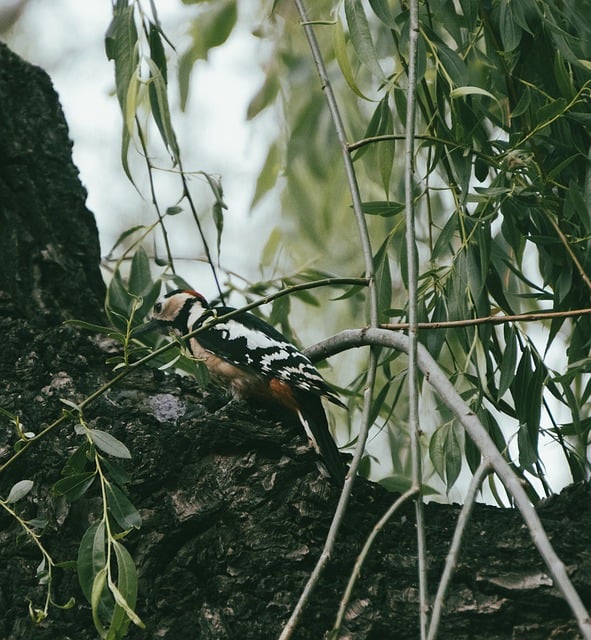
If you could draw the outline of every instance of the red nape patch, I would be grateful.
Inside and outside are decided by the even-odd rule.
[[[279,403],[295,412],[298,412],[298,404],[291,388],[287,383],[273,377],[268,384],[271,395],[274,400]]]
[[[185,289],[180,292],[182,292],[197,298],[203,305],[203,306],[207,307],[209,306],[205,297],[194,289]]]

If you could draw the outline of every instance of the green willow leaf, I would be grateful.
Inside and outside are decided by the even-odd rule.
[[[90,526],[86,531],[82,537],[78,551],[77,566],[78,577],[81,588],[88,601],[91,602],[92,596],[92,590],[96,575],[105,567],[106,561],[106,543],[104,522],[101,521]]]
[[[501,0],[500,7],[499,29],[501,38],[505,51],[514,51],[519,45],[522,35],[522,30],[513,16],[512,7],[516,4],[510,0]]]
[[[142,522],[140,514],[135,507],[121,489],[109,481],[105,486],[107,497],[107,502],[110,512],[117,523],[124,531],[132,528],[139,529]]]
[[[446,484],[448,492],[452,488],[458,477],[461,469],[462,461],[462,451],[460,445],[453,423],[446,423],[437,429],[430,439],[429,448],[430,459],[437,473]]]
[[[361,90],[356,82],[355,75],[351,66],[347,52],[345,35],[341,20],[337,18],[333,30],[333,46],[335,53],[335,57],[338,63],[344,78],[347,84],[356,95],[365,100],[371,101]]]
[[[125,547],[118,541],[113,541],[113,548],[115,552],[117,566],[117,576],[118,574],[117,588],[113,592],[117,606],[127,618],[140,628],[145,628],[144,624],[134,610],[137,602],[138,580],[137,572],[135,564],[131,556]],[[118,614],[116,609],[113,618],[113,622],[117,622],[115,619]]]
[[[405,207],[404,203],[389,201],[366,201],[361,204],[363,213],[370,215],[376,215],[384,217],[392,217],[404,211]]]
[[[140,297],[144,295],[153,285],[150,268],[150,261],[144,248],[140,245],[135,252],[132,259],[128,283],[128,287],[130,294]]]
[[[389,29],[398,30],[399,28],[396,19],[396,17],[390,7],[388,0],[369,0],[369,4],[376,15]]]
[[[180,152],[176,135],[172,123],[168,98],[166,82],[164,77],[156,63],[148,57],[147,62],[150,72],[150,85],[149,94],[152,113],[162,138],[175,164],[178,164],[180,157]]]
[[[501,398],[510,387],[513,382],[515,375],[515,367],[517,363],[517,338],[515,326],[504,325],[505,348],[500,368],[500,378],[498,392],[498,397]]]
[[[345,13],[349,30],[351,41],[356,52],[360,60],[373,75],[381,82],[385,84],[389,81],[380,65],[363,6],[360,0],[345,0]]]
[[[97,473],[93,471],[68,476],[56,482],[52,488],[52,493],[55,495],[62,495],[66,497],[69,502],[74,502],[84,495],[93,483]]]

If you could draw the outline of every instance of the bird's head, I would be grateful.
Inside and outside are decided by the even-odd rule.
[[[178,289],[165,294],[155,303],[151,313],[149,322],[140,327],[135,333],[137,335],[157,328],[168,327],[178,330],[181,334],[185,334],[198,317],[209,307],[207,300],[198,292],[188,289]]]

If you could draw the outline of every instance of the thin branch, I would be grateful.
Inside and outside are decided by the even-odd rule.
[[[351,574],[344,594],[340,604],[339,609],[332,632],[332,636],[337,637],[340,631],[346,611],[347,606],[350,600],[356,582],[360,574],[362,567],[377,536],[400,507],[406,502],[416,496],[420,495],[420,487],[411,487],[395,501],[380,519],[373,528],[357,558],[355,565]]]
[[[570,579],[563,563],[554,551],[537,513],[528,498],[519,478],[496,447],[488,432],[472,409],[465,403],[443,371],[424,346],[419,343],[417,347],[418,365],[427,380],[438,393],[443,403],[451,410],[481,453],[484,459],[492,468],[512,497],[530,533],[532,539],[553,578],[555,584],[563,595],[574,615],[582,635],[587,640],[591,640],[591,620],[585,606]],[[358,330],[345,330],[307,350],[308,357],[320,359],[351,348],[366,345],[378,345],[409,353],[409,339],[402,334],[381,329],[366,328]]]
[[[546,217],[556,232],[580,275],[583,281],[590,291],[591,289],[591,282],[582,265],[575,254],[566,237],[560,228],[553,215],[544,209]]]
[[[433,604],[433,609],[428,631],[428,640],[435,640],[438,630],[447,590],[455,569],[461,546],[462,538],[469,520],[477,494],[485,477],[491,470],[488,461],[483,460],[474,474],[470,484],[454,530],[454,534],[446,560],[444,569]]]
[[[405,151],[404,184],[405,188],[406,240],[408,287],[409,352],[407,377],[409,412],[408,418],[410,438],[413,486],[418,488],[422,487],[422,460],[420,438],[419,409],[419,385],[417,372],[418,314],[417,304],[418,278],[417,252],[415,228],[414,185],[414,143],[416,112],[416,62],[419,31],[418,20],[418,0],[409,0],[409,48],[407,73],[408,81],[406,105]],[[418,569],[420,638],[425,640],[427,631],[428,599],[426,549],[423,502],[420,489],[415,499],[415,506],[417,530],[417,547]]]
[[[303,612],[305,606],[309,600],[318,582],[321,575],[329,560],[335,545],[337,535],[346,510],[356,476],[351,469],[357,469],[365,448],[357,446],[331,523],[322,552],[312,572],[288,621],[279,636],[279,640],[288,640],[294,632]],[[371,397],[375,379],[375,374],[377,367],[377,356],[376,351],[372,349],[370,353],[367,381],[364,393],[364,402],[362,416],[362,424],[369,424],[369,415],[371,411]]]
[[[180,155],[178,159],[181,180],[183,188],[183,197],[185,197],[188,203],[202,242],[208,263],[210,267],[221,301],[224,302],[224,298],[223,294],[209,246],[202,227],[188,184],[187,178],[183,168]]]
[[[348,144],[348,150],[352,152],[365,146],[381,142],[396,141],[402,141],[406,139],[406,135],[398,134],[381,134],[360,139]],[[452,150],[461,148],[466,150],[466,146],[449,139],[439,137],[434,135],[424,134],[415,134],[413,139],[440,144]],[[482,158],[493,164],[498,163],[498,158],[482,152],[469,146],[468,150],[471,155]]]
[[[308,20],[304,0],[294,0],[321,83],[340,146],[347,180],[352,200],[352,205],[359,232],[365,266],[365,275],[368,279],[370,324],[375,328],[378,324],[378,305],[373,266],[373,253],[366,220],[362,208],[360,192],[341,115],[328,75],[325,63],[312,25]],[[321,555],[303,590],[293,611],[280,636],[280,640],[288,640],[292,635],[298,623],[302,613],[334,548],[336,537],[343,519],[354,484],[358,468],[364,452],[370,426],[371,407],[378,360],[378,349],[371,349],[369,356],[361,424],[356,447],[341,493]]]
[[[139,119],[136,114],[135,118],[138,136],[142,150],[147,166],[151,198],[158,218],[158,222],[162,232],[166,250],[168,263],[173,273],[175,273],[174,263],[171,248],[169,242],[167,229],[164,223],[164,218],[160,210],[156,195],[153,172],[153,167],[149,156],[144,134],[140,124]]]
[[[576,317],[591,314],[591,307],[564,311],[547,311],[510,315],[498,315],[459,320],[435,322],[418,322],[416,325],[418,329],[443,329],[472,326],[486,324],[491,324],[495,325],[508,323],[521,322],[542,321],[550,319]],[[404,323],[388,323],[380,324],[380,328],[394,331],[399,330],[407,330],[409,327],[409,322]]]

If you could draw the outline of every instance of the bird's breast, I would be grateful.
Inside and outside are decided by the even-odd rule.
[[[228,387],[234,396],[241,399],[245,399],[252,396],[260,395],[262,388],[266,385],[263,377],[253,371],[241,368],[227,361],[208,350],[204,349],[201,345],[195,338],[190,338],[191,351],[195,358],[203,362],[207,368],[213,381],[218,384]]]

